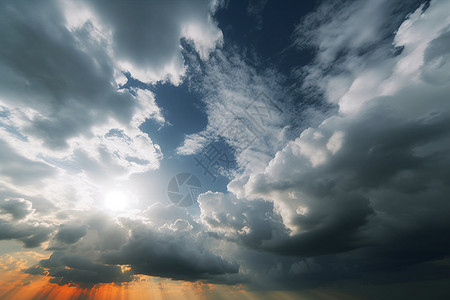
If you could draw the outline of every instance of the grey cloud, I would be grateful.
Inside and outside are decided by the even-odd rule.
[[[448,27],[445,31],[443,31],[440,35],[430,42],[425,51],[424,56],[424,64],[422,68],[422,78],[427,82],[433,84],[444,84],[450,80],[448,73],[450,62],[450,55],[448,52],[450,45],[450,31]]]
[[[302,94],[305,98],[317,101],[325,96],[329,102],[334,103],[338,102],[361,72],[366,70],[366,66],[379,67],[377,76],[386,78],[391,71],[383,66],[391,64],[390,58],[398,54],[397,49],[403,48],[393,48],[393,36],[410,12],[414,11],[423,1],[418,0],[410,1],[344,1],[323,1],[316,10],[307,15],[297,26],[293,35],[295,45],[301,48],[308,48],[315,51],[315,57],[312,64],[296,68],[293,73],[299,82],[298,92]],[[365,85],[370,85],[370,82],[364,82]],[[369,89],[365,95],[369,95]]]
[[[189,226],[190,222],[180,217],[166,220],[167,216],[162,215],[161,220],[157,220],[157,215],[153,215],[152,220],[145,218],[146,222],[124,218],[117,220],[112,216],[101,213],[92,213],[83,216],[73,211],[71,218],[76,219],[76,223],[69,221],[65,224],[61,225],[59,229],[47,250],[55,250],[49,259],[40,261],[39,266],[24,271],[30,273],[44,273],[51,278],[51,282],[62,284],[74,282],[82,286],[91,286],[96,283],[107,282],[128,282],[133,280],[133,275],[141,274],[188,281],[204,280],[210,282],[219,282],[223,283],[236,282],[237,278],[233,279],[229,276],[237,275],[239,268],[238,264],[228,261],[219,255],[214,254],[207,243],[206,236]],[[119,265],[130,265],[130,271],[121,272]],[[104,276],[108,271],[112,274]],[[162,224],[159,228],[155,224]],[[163,208],[157,208],[160,212]]]
[[[80,239],[87,233],[87,229],[86,225],[62,225],[60,229],[58,231],[56,235],[57,240],[67,244],[71,244],[75,243]]]
[[[49,146],[56,148],[67,147],[66,139],[83,134],[89,134],[90,127],[106,120],[109,115],[124,123],[128,123],[137,104],[132,95],[125,91],[117,93],[117,87],[114,87],[114,76],[113,63],[104,51],[105,43],[92,38],[89,25],[70,33],[64,26],[65,22],[59,7],[50,1],[40,3],[7,1],[2,3],[1,15],[1,38],[0,63],[2,67],[0,72],[2,100],[9,105],[24,106],[35,110],[39,113],[30,119],[24,118],[22,125],[25,133],[41,138]]]
[[[208,32],[215,32],[215,35],[219,36],[220,31],[212,21],[210,16],[212,7],[211,2],[206,0],[184,1],[154,1],[140,2],[100,1],[86,1],[99,17],[112,31],[112,47],[117,60],[129,62],[136,69],[146,69],[157,74],[167,72],[167,66],[173,68],[167,75],[176,77],[183,73],[184,67],[184,61],[181,53],[180,42],[181,37],[193,38],[196,43],[202,42],[193,37],[187,36],[185,31],[189,25],[194,25],[204,31],[202,39],[212,39],[210,46],[214,46],[217,36],[208,36]],[[149,80],[144,76],[135,75],[143,81]]]
[[[55,205],[50,201],[46,199],[39,196],[32,196],[23,194],[17,191],[14,191],[6,188],[0,191],[0,199],[24,199],[32,204],[32,210],[34,210],[36,214],[37,213],[43,213],[41,214],[53,212],[55,208]]]
[[[18,185],[39,184],[41,180],[54,174],[55,174],[55,169],[47,164],[29,159],[15,152],[8,143],[1,139],[0,140],[0,158],[1,162],[0,170],[0,174],[8,178],[14,183]]]
[[[103,254],[103,262],[110,264],[127,264],[131,266],[134,273],[141,274],[193,281],[201,279],[214,279],[214,276],[230,273],[238,273],[239,267],[237,264],[228,262],[219,256],[215,255],[206,248],[204,244],[199,244],[199,241],[183,232],[158,232],[150,228],[141,225],[133,228],[131,237],[126,244],[121,247],[119,251],[108,251]]]
[[[0,220],[0,240],[7,240],[16,239],[22,241],[26,248],[32,248],[40,246],[45,241],[49,240],[51,234],[53,230],[51,226],[24,222],[11,222],[1,219]]]
[[[32,275],[45,275],[45,270],[38,265],[34,265],[34,266],[24,269],[23,272]]]
[[[41,260],[38,267],[35,267],[35,270],[27,270],[27,273],[33,272],[38,273],[42,273],[42,269],[46,270],[51,278],[50,282],[59,284],[60,285],[66,285],[72,282],[78,284],[83,287],[91,287],[98,283],[121,283],[133,281],[133,275],[128,271],[122,271],[120,266],[113,266],[94,263],[88,258],[84,256],[67,254],[60,252],[56,252],[51,255],[49,259]]]
[[[330,19],[318,17],[326,26],[314,23],[313,30],[319,46],[317,60],[307,72],[317,77],[318,86],[330,79],[343,82],[349,71],[353,87],[362,85],[361,93],[350,96],[360,107],[328,118],[319,126],[307,129],[274,157],[264,170],[249,177],[236,178],[229,186],[232,191],[255,201],[262,199],[273,202],[273,215],[279,214],[288,234],[270,237],[272,227],[266,226],[268,239],[245,250],[236,250],[235,256],[254,259],[238,261],[244,270],[266,272],[272,280],[293,286],[308,282],[314,285],[337,280],[363,278],[372,282],[380,281],[385,276],[394,282],[448,277],[448,267],[442,261],[450,252],[450,244],[446,238],[450,230],[446,217],[450,209],[448,198],[450,159],[450,115],[448,77],[439,75],[448,71],[446,44],[448,29],[431,34],[443,25],[437,20],[424,24],[411,24],[405,37],[396,39],[397,43],[406,40],[404,51],[394,58],[388,50],[393,37],[389,31],[399,25],[408,10],[404,10],[387,24],[382,20],[375,20],[378,14],[366,8],[371,5],[388,5],[379,9],[389,10],[400,4],[345,2],[357,10],[349,22],[362,23],[357,20],[369,12],[377,26],[387,26],[381,33],[373,32],[375,39],[358,35],[367,33],[366,28],[346,26],[348,21],[331,18],[337,11],[330,10]],[[205,195],[200,198],[203,220],[216,235],[225,238],[228,230],[229,240],[248,246],[239,237],[238,231],[246,223],[247,213],[247,200],[235,200],[238,204],[230,205],[233,201],[223,202],[222,198]],[[419,59],[410,56],[417,44],[411,34],[416,31],[435,37],[424,49],[422,73],[405,75],[397,69],[404,62],[420,67],[422,63],[419,50],[414,53]],[[364,91],[366,82],[385,84],[392,89],[383,93],[370,86]],[[435,2],[425,11],[432,15],[436,13],[443,2]],[[340,103],[340,95],[322,94],[330,101]],[[343,31],[339,38],[332,38],[327,35],[335,31]],[[222,202],[215,207],[208,197]],[[382,42],[371,50],[365,46]],[[376,74],[373,82],[365,73]],[[253,249],[264,250],[259,254],[252,253]],[[420,10],[414,15],[421,20]],[[220,205],[228,208],[221,212]],[[268,216],[260,213],[259,219]]]
[[[24,199],[18,198],[11,198],[13,199],[8,199],[0,200],[0,211],[3,211],[3,213],[7,213],[12,215],[12,217],[16,220],[23,219],[34,212],[35,211],[32,207],[32,203],[31,202]]]
[[[146,209],[143,213],[156,227],[163,227],[169,225],[169,226],[180,220],[192,226],[196,232],[201,229],[199,224],[192,217],[186,209],[175,205],[170,205],[166,206],[159,202],[157,202]]]
[[[243,199],[236,199],[233,194],[213,193],[209,192],[200,195],[198,200],[200,206],[202,223],[208,226],[211,233],[215,233],[221,238],[237,242],[249,247],[260,249],[265,242],[288,237],[288,232],[282,222],[281,217],[274,211],[273,202],[257,200],[251,201]]]
[[[266,250],[286,255],[305,256],[345,253],[331,259],[343,260],[344,265],[354,265],[360,270],[387,270],[427,261],[440,259],[450,252],[450,244],[442,238],[450,231],[446,216],[450,208],[447,198],[448,192],[450,161],[448,143],[450,139],[450,108],[447,100],[448,88],[437,89],[423,86],[408,88],[393,96],[374,99],[356,116],[330,118],[317,129],[304,134],[276,156],[264,174],[253,176],[246,187],[249,196],[271,199],[280,210],[284,223],[298,231],[289,239],[270,245]],[[338,130],[345,133],[341,148],[334,154],[329,153],[326,146],[333,133]],[[323,153],[325,159],[315,167],[312,163],[317,155]],[[313,152],[304,151],[311,145]]]
[[[398,28],[410,11],[414,11],[423,1],[411,1],[407,2],[401,1],[344,1],[323,1],[314,12],[307,15],[296,27],[294,36],[296,45],[300,47],[311,47],[317,50],[315,59],[317,63],[323,66],[325,71],[335,68],[330,63],[341,63],[345,61],[342,57],[355,55],[364,54],[373,46],[380,47],[384,47],[386,42],[389,43],[395,30]]]
[[[300,139],[307,140],[306,134],[277,155],[264,174],[255,177],[246,185],[248,196],[255,196],[274,201],[274,207],[281,211],[284,223],[300,230],[292,235],[266,241],[256,248],[265,252],[258,253],[248,250],[241,250],[234,254],[242,260],[242,269],[267,274],[267,279],[252,278],[252,282],[268,288],[281,284],[295,289],[312,287],[335,281],[362,278],[367,282],[401,282],[448,278],[449,268],[442,260],[449,255],[450,244],[446,238],[450,230],[447,218],[450,207],[448,200],[450,159],[449,155],[450,127],[450,118],[446,92],[422,88],[408,89],[394,96],[373,100],[360,115],[352,118],[334,118],[317,129],[323,136],[323,149],[334,130],[343,130],[346,134],[341,148],[321,165],[313,167],[308,157],[301,155],[296,146]],[[221,211],[217,212],[215,228],[219,229],[227,226],[233,218],[233,211],[229,209],[229,219],[220,217]],[[430,113],[439,106],[441,113]],[[210,210],[210,217],[214,217],[214,211]],[[320,153],[321,147],[317,146],[315,150]],[[423,101],[428,94],[429,101]]]

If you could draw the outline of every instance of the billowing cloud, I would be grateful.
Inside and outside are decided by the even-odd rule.
[[[82,286],[91,284],[112,282],[121,283],[131,281],[133,275],[141,274],[189,281],[202,280],[225,281],[222,277],[227,274],[236,274],[240,268],[236,263],[230,262],[208,250],[207,237],[202,234],[189,223],[195,223],[188,217],[182,218],[181,209],[174,206],[163,208],[156,204],[153,209],[146,210],[146,215],[153,216],[149,219],[135,220],[124,218],[116,221],[113,216],[100,213],[94,213],[83,217],[79,215],[77,223],[68,223],[60,227],[50,244],[50,249],[55,250],[49,259],[41,260],[37,266],[26,271],[34,273],[45,273],[52,278],[52,282],[60,284],[76,283]],[[168,220],[163,216],[158,216],[161,211],[172,211],[181,210],[179,216]],[[117,265],[124,265],[128,266],[127,270],[123,270]],[[156,209],[156,216],[151,210]],[[110,272],[109,276],[103,276]]]
[[[272,202],[259,200],[251,201],[243,199],[238,199],[232,194],[214,193],[208,192],[199,196],[199,203],[201,211],[201,219],[206,228],[216,235],[221,239],[233,241],[248,247],[257,249],[262,248],[265,242],[287,237],[287,231],[283,224],[279,214],[275,213]]]
[[[145,2],[99,1],[45,1],[40,4],[5,1],[0,6],[0,236],[0,241],[18,240],[27,248],[41,247],[49,255],[23,270],[25,274],[46,276],[53,284],[89,287],[104,283],[126,284],[147,276],[181,280],[231,284],[247,282],[257,288],[303,287],[361,277],[378,280],[391,270],[390,280],[409,280],[405,274],[411,271],[416,279],[448,277],[448,223],[450,183],[450,118],[449,5],[446,1],[433,1],[426,5],[415,1],[405,4],[400,1],[324,1],[295,27],[294,46],[314,51],[316,57],[307,65],[294,68],[290,78],[238,47],[222,47],[222,34],[213,16],[220,2],[151,1]],[[231,179],[226,192],[207,191],[199,196],[197,205],[187,208],[167,204],[166,199],[137,199],[135,188],[150,191],[160,181],[145,181],[148,174],[162,166],[165,156],[149,131],[143,132],[150,120],[160,126],[168,125],[157,100],[158,82],[177,86],[185,79],[187,89],[202,98],[208,122],[204,130],[188,135],[174,155],[193,155],[219,137],[235,151],[237,166],[227,174]],[[257,18],[261,30],[265,2],[248,6],[247,13]],[[8,270],[19,266],[4,256]],[[292,79],[300,84],[291,89]]]
[[[238,266],[207,250],[204,244],[200,245],[194,233],[185,234],[196,229],[197,223],[184,214],[173,220],[154,221],[165,233],[146,226],[144,221],[120,222],[113,216],[83,214],[87,210],[95,211],[112,206],[108,201],[116,201],[109,196],[122,191],[117,191],[132,173],[142,173],[157,169],[163,156],[159,147],[139,127],[150,118],[162,126],[166,123],[152,91],[138,88],[123,88],[125,73],[148,83],[163,81],[179,84],[185,71],[181,44],[183,40],[191,42],[202,59],[208,58],[210,51],[222,43],[222,35],[212,16],[220,3],[207,1],[185,2],[142,2],[136,3],[89,1],[73,3],[66,1],[46,1],[39,4],[8,1],[1,4],[0,99],[1,160],[0,175],[1,191],[0,208],[1,240],[21,240],[27,248],[44,245],[53,255],[27,271],[31,274],[46,274],[57,284],[76,283],[89,286],[98,283],[133,281],[133,274],[146,274],[171,278],[191,280],[238,272]],[[127,272],[116,265],[123,261],[132,267]],[[125,191],[121,200],[130,203],[131,192]],[[149,263],[142,268],[142,259]],[[145,210],[153,220],[151,210]],[[140,245],[142,252],[132,245]],[[104,260],[114,261],[111,265]]]
[[[448,32],[448,24],[434,21],[445,19],[446,4],[434,1],[424,13],[421,6],[401,25],[394,39],[395,45],[404,47],[403,52],[394,57],[384,52],[388,65],[376,66],[368,65],[358,72],[350,87],[338,100],[341,113],[325,120],[320,126],[306,130],[276,155],[263,172],[251,175],[244,187],[245,197],[252,199],[264,199],[272,202],[290,232],[289,238],[268,246],[266,250],[286,255],[310,257],[326,254],[336,254],[335,259],[357,264],[360,269],[385,269],[431,260],[441,259],[449,250],[450,245],[442,240],[442,233],[450,230],[446,220],[446,215],[450,208],[446,197],[448,193],[449,131],[450,120],[448,100],[449,88],[441,78],[433,80],[425,75],[433,68],[438,71],[446,67],[447,53],[441,49]],[[365,90],[366,96],[361,99],[355,91],[359,82],[367,82],[366,74],[375,74],[375,78],[381,72],[388,75],[378,81],[377,91]],[[353,55],[348,56],[341,66],[352,68]],[[343,74],[327,75],[330,80],[339,80],[347,75]],[[346,43],[354,51],[362,47],[360,43],[353,45]],[[379,50],[373,50],[364,56],[369,56]],[[325,61],[319,56],[320,64]],[[429,63],[439,60],[443,63]],[[324,29],[330,24],[325,22]]]

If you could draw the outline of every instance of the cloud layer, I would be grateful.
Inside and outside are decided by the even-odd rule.
[[[449,2],[433,1],[428,5],[395,1],[325,1],[295,26],[293,46],[314,51],[315,57],[308,66],[295,66],[289,79],[246,52],[223,44],[223,36],[213,17],[220,3],[204,1],[135,2],[53,1],[38,4],[6,1],[0,5],[0,207],[0,240],[18,240],[27,248],[43,247],[49,255],[24,272],[30,275],[46,275],[53,284],[89,287],[103,283],[127,284],[145,275],[180,280],[233,284],[245,282],[260,288],[300,288],[347,279],[365,278],[376,281],[393,270],[390,280],[426,279],[435,276],[444,278],[449,273],[444,261],[450,252],[448,215],[450,184],[450,76],[450,35]],[[198,207],[188,209],[162,204],[165,199],[152,199],[152,206],[132,193],[130,177],[159,169],[165,156],[150,134],[142,131],[141,126],[148,118],[163,126],[167,124],[153,94],[144,83],[162,82],[178,86],[182,81],[205,102],[208,124],[204,130],[188,136],[177,150],[180,157],[195,154],[207,143],[219,137],[239,150],[246,140],[225,130],[232,123],[247,129],[255,137],[245,149],[236,152],[238,167],[228,174],[231,179],[226,193],[209,191],[198,196]],[[140,81],[141,88],[123,88],[125,74]],[[298,80],[302,94],[285,86],[289,80]],[[125,201],[128,209],[106,205],[111,201]],[[338,108],[321,115],[323,102]],[[259,19],[264,16],[254,7]]]

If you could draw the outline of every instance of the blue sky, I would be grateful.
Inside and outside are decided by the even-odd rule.
[[[222,299],[421,299],[430,294],[435,299],[448,299],[450,243],[446,239],[449,233],[450,109],[448,99],[450,83],[450,26],[448,1],[325,1],[234,1],[230,0],[156,1],[47,0],[40,2],[7,0],[0,3],[0,210],[0,299],[94,299],[107,295],[119,299],[126,289],[128,297]]]
[[[249,63],[258,71],[263,71],[269,66],[275,65],[280,76],[286,76],[283,87],[290,89],[289,77],[292,66],[306,65],[313,57],[314,52],[309,49],[299,50],[292,46],[292,34],[297,20],[319,4],[315,1],[288,1],[281,3],[272,2],[266,3],[228,2],[226,8],[217,11],[214,17],[223,34],[225,54],[227,48],[242,45],[241,51],[253,52],[253,57],[247,57]],[[192,173],[201,178],[206,190],[225,192],[229,179],[215,171],[213,177],[206,173],[204,169],[195,162],[195,155],[181,156],[177,154],[176,149],[182,145],[186,135],[197,133],[205,129],[207,124],[207,117],[206,106],[202,98],[201,91],[195,90],[191,87],[193,81],[202,80],[202,74],[190,69],[187,63],[188,75],[180,85],[175,86],[171,83],[163,83],[147,84],[136,79],[127,73],[128,81],[122,88],[137,87],[151,90],[155,95],[155,101],[162,110],[164,117],[168,124],[164,126],[150,119],[141,125],[140,129],[150,135],[154,141],[159,144],[166,157],[161,161],[162,166],[156,173],[167,181],[176,173],[185,171]],[[291,101],[303,102],[301,95],[295,95]],[[234,152],[226,150],[230,160],[235,161]],[[185,52],[196,52],[190,45],[186,45]],[[217,137],[211,137],[203,149],[210,143],[214,144]],[[271,100],[275,104],[282,99]],[[256,93],[255,98],[260,95]]]

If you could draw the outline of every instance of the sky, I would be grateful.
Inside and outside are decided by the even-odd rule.
[[[450,1],[446,0],[327,0],[283,1],[193,0],[143,1],[62,0],[24,1],[0,1],[0,299],[302,299],[306,300],[335,299],[449,299],[450,295],[450,75]]]

